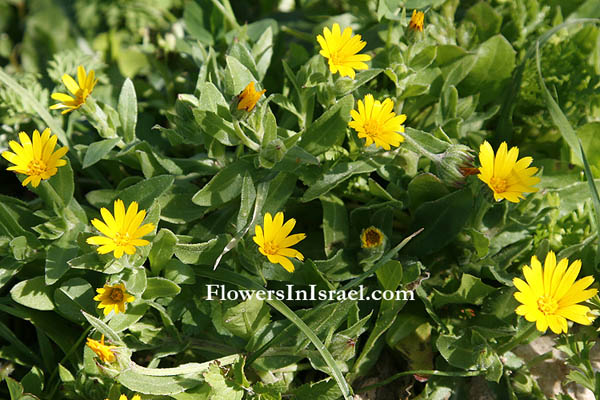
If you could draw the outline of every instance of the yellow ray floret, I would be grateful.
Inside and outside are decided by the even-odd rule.
[[[101,341],[97,341],[87,337],[87,341],[86,345],[104,362],[107,363],[111,363],[115,361],[116,357],[113,351],[117,346],[111,346],[105,345],[104,340],[104,335],[101,336]]]
[[[513,295],[521,304],[516,309],[516,313],[525,317],[527,321],[536,322],[536,328],[543,333],[549,328],[555,333],[567,332],[568,328],[567,319],[583,325],[590,325],[592,321],[588,315],[589,307],[579,304],[591,298],[597,294],[597,289],[586,289],[595,281],[591,275],[575,281],[581,269],[581,260],[576,260],[569,266],[568,259],[563,259],[557,262],[554,252],[550,251],[547,255],[543,267],[535,255],[531,259],[531,265],[523,268],[524,281],[518,278],[513,278],[513,282],[518,291]]]
[[[97,294],[93,300],[101,302],[97,307],[101,309],[104,308],[104,316],[108,315],[113,309],[117,315],[119,312],[124,313],[126,309],[126,303],[134,301],[134,296],[128,294],[124,284],[121,283],[112,285],[105,284],[103,288],[96,289]]]
[[[51,134],[50,129],[46,128],[41,135],[36,129],[33,133],[32,139],[24,132],[19,133],[20,144],[15,141],[10,140],[9,145],[13,151],[4,151],[1,156],[15,165],[6,169],[29,176],[23,180],[22,185],[25,186],[31,182],[33,187],[37,187],[41,180],[48,179],[57,173],[58,167],[64,166],[67,162],[62,157],[67,153],[68,149],[66,146],[54,151],[57,141],[57,136]]]
[[[89,74],[86,74],[84,67],[80,65],[77,71],[77,82],[70,75],[64,74],[62,80],[66,88],[71,92],[72,96],[64,93],[52,93],[51,98],[60,102],[51,106],[50,109],[64,109],[61,114],[65,114],[81,107],[92,92],[95,86],[98,81],[95,77],[94,70],[90,70]]]
[[[424,13],[420,11],[414,10],[413,11],[409,24],[409,28],[410,30],[423,32],[424,22]]]
[[[249,112],[253,110],[261,96],[266,92],[266,88],[261,91],[255,91],[255,84],[252,80],[238,96],[238,101],[237,110],[245,110]]]
[[[406,119],[406,114],[397,115],[392,111],[394,107],[394,102],[390,99],[386,99],[382,102],[373,100],[375,99],[371,94],[367,94],[363,101],[358,99],[358,110],[351,110],[351,115],[353,119],[348,125],[357,131],[358,137],[366,139],[366,146],[373,144],[386,150],[390,150],[391,146],[397,147],[404,141],[404,137],[398,132],[404,132],[404,126],[402,125]]]
[[[341,76],[348,76],[354,79],[355,75],[355,70],[364,70],[368,69],[368,65],[363,62],[371,60],[371,56],[364,54],[356,54],[365,47],[366,42],[361,41],[361,35],[352,35],[352,28],[346,27],[342,33],[339,24],[335,23],[331,30],[327,26],[323,30],[323,35],[318,35],[317,40],[321,47],[320,54],[324,57],[328,59],[329,68],[332,74],[339,72]]]
[[[138,213],[138,205],[135,201],[130,204],[126,213],[123,201],[119,200],[115,200],[114,205],[114,216],[104,207],[100,210],[104,222],[95,218],[91,222],[104,236],[94,236],[87,239],[87,243],[100,246],[97,250],[99,254],[106,254],[114,251],[114,257],[119,258],[125,253],[131,255],[136,253],[136,246],[146,246],[150,242],[141,238],[154,230],[155,226],[151,223],[141,225],[146,215],[146,211],[141,209]]]
[[[256,224],[255,231],[254,241],[259,247],[259,251],[268,258],[271,263],[282,265],[288,272],[294,272],[294,265],[288,257],[292,257],[301,261],[305,258],[300,252],[290,247],[298,243],[306,237],[304,233],[289,235],[294,227],[296,222],[293,218],[284,223],[284,217],[283,212],[278,212],[273,219],[270,213],[266,213],[264,217],[264,229],[260,226]]]
[[[524,198],[523,193],[529,193],[536,192],[538,189],[532,186],[540,182],[540,178],[532,176],[537,173],[538,169],[534,167],[529,167],[533,159],[531,157],[527,157],[517,160],[520,150],[516,147],[512,147],[508,152],[507,144],[503,141],[495,156],[491,146],[486,140],[480,147],[479,159],[481,164],[479,171],[478,178],[489,186],[493,191],[495,200],[499,201],[503,199],[516,203]]]

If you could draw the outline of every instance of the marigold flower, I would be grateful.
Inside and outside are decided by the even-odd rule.
[[[125,303],[134,301],[135,297],[127,293],[124,284],[120,283],[113,285],[109,285],[105,284],[103,288],[96,289],[97,295],[92,299],[101,303],[97,307],[101,309],[104,308],[104,316],[108,315],[114,309],[116,315],[120,312],[124,313],[126,307]]]
[[[375,227],[371,226],[371,227],[364,229],[361,234],[361,244],[362,248],[367,248],[369,249],[381,246],[384,239],[384,235],[382,231]]]
[[[260,98],[266,91],[266,88],[259,92],[255,90],[255,84],[252,80],[238,96],[239,104],[238,102],[237,109],[242,110],[244,109],[249,112],[252,111]]]
[[[81,107],[85,102],[87,98],[92,92],[95,86],[98,81],[95,77],[94,70],[90,70],[89,74],[86,74],[84,67],[80,65],[77,71],[77,75],[78,81],[76,82],[70,75],[64,74],[62,80],[66,88],[71,92],[73,96],[63,93],[53,93],[50,98],[62,102],[57,104],[52,105],[49,109],[65,109],[61,114],[65,114]]]
[[[414,10],[413,11],[410,22],[409,23],[409,28],[410,30],[423,32],[424,22],[424,13],[420,11]]]
[[[95,218],[91,222],[100,232],[107,236],[94,236],[87,239],[87,243],[94,245],[101,245],[97,250],[99,254],[107,254],[114,250],[114,257],[119,258],[125,253],[130,255],[135,254],[136,246],[146,246],[150,242],[141,238],[154,230],[155,226],[151,223],[141,225],[146,215],[146,211],[141,209],[138,213],[138,203],[134,201],[129,206],[126,213],[124,204],[122,200],[117,199],[114,203],[114,217],[104,206],[100,211],[105,223]]]
[[[513,282],[518,291],[513,295],[521,304],[515,310],[517,314],[524,316],[527,321],[536,322],[536,328],[542,332],[546,332],[548,326],[556,335],[562,332],[566,333],[568,328],[567,319],[583,325],[590,325],[591,321],[587,314],[591,310],[586,306],[578,304],[591,298],[597,294],[597,289],[586,289],[595,281],[591,275],[575,281],[581,269],[581,260],[576,260],[569,266],[569,262],[566,258],[557,263],[555,253],[551,251],[547,254],[543,268],[536,256],[531,257],[531,266],[524,266],[523,271],[526,282],[518,278],[514,278]]]
[[[8,170],[27,175],[29,176],[23,180],[22,185],[25,186],[31,181],[33,187],[37,187],[41,180],[48,179],[56,174],[58,167],[66,165],[67,161],[61,158],[69,151],[66,146],[54,151],[57,141],[57,135],[51,135],[50,129],[46,128],[40,136],[39,130],[34,130],[33,135],[33,140],[24,132],[19,133],[20,144],[15,141],[11,140],[9,145],[13,152],[5,151],[1,154],[3,158],[16,165],[6,168]]]
[[[87,337],[87,342],[86,344],[102,361],[106,363],[110,363],[114,362],[116,358],[112,350],[116,348],[116,346],[104,345],[104,335],[102,335],[100,342]]]
[[[365,47],[366,42],[361,41],[361,35],[352,35],[352,28],[346,27],[342,33],[339,24],[335,23],[331,31],[327,26],[323,30],[323,36],[318,34],[317,40],[321,47],[320,54],[327,59],[331,73],[339,72],[341,76],[348,76],[354,79],[355,75],[355,70],[364,70],[368,69],[368,65],[363,61],[369,61],[371,56],[364,54],[356,54]]]
[[[539,170],[534,167],[529,167],[532,161],[532,157],[527,157],[517,160],[519,152],[518,147],[513,147],[507,152],[507,145],[504,141],[500,146],[495,156],[491,146],[486,140],[480,147],[479,159],[481,164],[479,171],[478,178],[485,183],[493,190],[495,200],[499,201],[503,199],[516,203],[524,198],[523,193],[529,193],[536,192],[538,189],[532,186],[540,182],[540,178],[532,176]]]
[[[140,395],[137,395],[137,394],[133,396],[131,400],[141,400],[141,399]],[[122,394],[121,396],[120,394],[119,400],[128,400],[127,396]],[[106,399],[104,400],[108,400],[110,399]]]
[[[394,102],[390,99],[385,99],[383,103],[379,101],[375,101],[371,94],[367,94],[364,98],[364,102],[358,99],[358,110],[351,110],[351,116],[354,119],[347,124],[358,132],[358,137],[367,139],[365,145],[370,146],[373,142],[377,146],[389,151],[392,146],[397,147],[404,141],[404,137],[397,132],[404,132],[404,126],[402,125],[406,119],[406,114],[397,115],[392,110],[394,107]]]
[[[289,248],[307,237],[304,233],[296,234],[288,236],[296,224],[296,220],[292,218],[284,224],[284,217],[283,212],[278,212],[273,220],[270,213],[266,213],[264,217],[264,233],[262,227],[256,224],[255,231],[254,241],[259,247],[259,251],[268,258],[271,263],[278,263],[284,267],[288,272],[294,272],[294,264],[286,257],[293,257],[303,261],[304,257],[299,251]]]

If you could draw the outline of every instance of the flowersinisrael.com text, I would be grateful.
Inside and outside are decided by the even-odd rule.
[[[225,285],[207,284],[207,300],[248,300],[254,293],[257,299],[262,300],[271,300],[275,299],[289,301],[306,301],[327,300],[331,301],[356,300],[360,301],[379,300],[414,300],[414,294],[412,290],[374,290],[368,293],[364,286],[359,285],[358,288],[346,291],[342,290],[327,290],[317,289],[317,285],[311,284],[308,289],[294,289],[294,285],[290,284],[286,284],[286,289],[270,290],[265,289],[256,291],[252,290],[244,290],[226,289]]]

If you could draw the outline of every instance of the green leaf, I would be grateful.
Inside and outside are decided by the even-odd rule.
[[[65,158],[67,164],[58,168],[57,174],[46,181],[42,181],[38,187],[32,190],[37,194],[44,199],[45,202],[56,210],[59,215],[61,210],[67,206],[73,197],[74,191],[74,184],[73,171],[71,167],[69,159]]]
[[[329,195],[325,196],[321,196],[320,199],[323,210],[323,233],[324,237],[325,253],[328,257],[335,253],[339,248],[343,248],[346,244],[349,236],[349,224],[347,212],[343,201],[339,198],[333,195]]]
[[[178,285],[171,281],[165,278],[157,277],[151,277],[147,279],[147,284],[146,289],[143,294],[143,299],[154,299],[158,297],[173,297],[180,293],[181,289]]]
[[[487,3],[483,2],[479,2],[471,7],[470,7],[466,14],[465,19],[474,23],[476,27],[476,33],[480,42],[482,42],[499,33],[502,22],[502,15],[497,12],[494,8]]]
[[[212,36],[204,27],[204,17],[202,8],[195,2],[185,2],[184,19],[186,29],[192,36],[203,44],[206,45],[212,46],[214,43]]]
[[[134,392],[151,395],[161,395],[170,396],[185,391],[201,384],[200,376],[154,376],[144,375],[132,370],[125,370],[116,377],[116,380],[125,387]]]
[[[408,204],[410,210],[414,213],[419,206],[426,202],[436,200],[447,195],[449,192],[445,185],[441,181],[438,177],[430,173],[424,173],[419,175],[418,175],[410,181],[407,188],[409,201]]]
[[[463,273],[460,282],[460,287],[454,292],[446,294],[434,288],[433,289],[434,294],[432,299],[432,303],[436,308],[440,308],[447,304],[470,304],[481,305],[483,301],[488,295],[497,289],[483,283],[480,278],[478,278],[469,274]]]
[[[241,400],[244,396],[245,392],[242,388],[225,378],[222,373],[221,370],[217,364],[211,364],[207,372],[203,374],[205,382],[210,385],[211,389],[210,399],[219,400]]]
[[[458,86],[461,96],[468,96],[476,93],[480,95],[479,101],[480,105],[485,105],[498,98],[501,94],[511,77],[515,66],[516,52],[508,41],[501,35],[496,35],[480,45],[477,51],[477,60],[467,76]],[[486,88],[482,92],[481,88]]]
[[[73,278],[61,284],[54,293],[54,299],[57,309],[57,311],[72,321],[77,322],[84,322],[85,320],[81,314],[82,309],[88,312],[94,312],[95,306],[93,299],[96,293],[90,284],[82,278]]]
[[[119,335],[110,327],[106,323],[99,319],[89,314],[84,311],[81,311],[86,320],[99,332],[106,337],[109,341],[114,343],[116,345],[124,345],[124,344]]]
[[[107,139],[97,142],[92,143],[88,148],[85,154],[82,167],[87,168],[93,165],[105,157],[114,147],[121,139],[119,138],[114,138],[112,139]]]
[[[10,291],[12,299],[16,302],[27,307],[43,311],[49,311],[54,310],[55,307],[51,295],[53,291],[52,287],[46,285],[44,276],[39,276],[28,280],[24,280],[16,284]]]
[[[126,143],[129,143],[133,141],[135,137],[135,132],[137,121],[137,99],[134,85],[131,79],[127,78],[124,82],[119,96],[118,105],[118,111],[123,132],[123,138]]]
[[[113,200],[120,199],[124,202],[126,208],[134,201],[138,202],[140,210],[150,208],[158,197],[168,190],[174,184],[174,177],[170,175],[162,175],[147,179],[126,188],[113,198]],[[109,208],[112,209],[112,201]]]
[[[195,279],[194,269],[190,266],[181,262],[180,260],[176,259],[170,259],[164,267],[164,276],[168,279],[179,285],[182,284],[194,284],[196,280]]]
[[[232,123],[226,120],[215,112],[198,110],[197,108],[193,110],[195,120],[202,129],[203,132],[226,146],[237,146],[240,142],[236,134]]]
[[[252,295],[248,289],[247,294],[251,297],[235,306],[227,309],[223,315],[223,326],[235,335],[247,340],[255,334],[266,325],[270,322],[270,312],[264,301],[257,298],[256,294]]]
[[[147,311],[149,307],[146,303],[140,302],[135,302],[127,304],[127,308],[125,313],[120,313],[113,316],[108,323],[109,327],[116,332],[121,332],[127,329],[141,319]]]
[[[341,183],[348,179],[353,175],[372,172],[378,168],[377,164],[371,160],[359,160],[357,161],[351,161],[339,162],[332,168],[324,173],[321,178],[307,189],[301,199],[302,202],[306,202],[311,201],[327,193]]]
[[[148,256],[152,273],[157,276],[163,268],[171,259],[175,251],[175,246],[177,243],[177,238],[175,234],[169,230],[163,228],[158,233],[153,240],[152,247]]]
[[[66,246],[58,242],[56,244],[52,244],[48,249],[46,254],[45,273],[45,281],[47,285],[52,285],[62,277],[69,269],[68,261],[76,257],[78,252],[78,247],[72,246]]]
[[[27,374],[22,378],[21,383],[23,385],[23,389],[27,392],[35,395],[40,396],[44,387],[44,375],[42,370],[35,366],[33,366]]]
[[[215,175],[208,184],[207,184],[193,196],[192,201],[199,206],[213,207],[227,202],[232,200],[240,195],[242,189],[243,177],[245,173],[251,169],[251,164],[244,160],[238,160],[224,168]]]
[[[423,227],[424,231],[408,245],[406,251],[412,254],[424,255],[434,253],[448,244],[459,234],[470,217],[473,210],[473,198],[469,189],[467,188],[449,194],[437,200],[424,203],[416,209],[412,225],[412,231]]]
[[[243,90],[251,81],[257,82],[257,79],[248,68],[247,68],[236,58],[227,54],[226,59],[227,67],[225,75],[225,93],[231,96],[236,96],[243,91]]]
[[[346,135],[347,125],[351,117],[350,112],[354,106],[354,97],[350,94],[335,102],[337,103],[331,107],[320,116],[302,135],[300,146],[313,155],[318,155],[328,150],[334,145],[341,145]]]
[[[214,262],[221,253],[229,241],[228,235],[220,235],[204,243],[189,244],[177,243],[175,251],[175,256],[184,263],[195,265],[207,265],[214,266]]]

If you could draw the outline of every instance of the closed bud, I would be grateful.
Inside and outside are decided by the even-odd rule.
[[[460,144],[453,144],[445,152],[439,155],[439,157],[435,163],[440,179],[449,184],[455,186],[459,186],[463,184],[466,176],[479,173],[478,168],[473,168],[474,152],[467,146]]]

